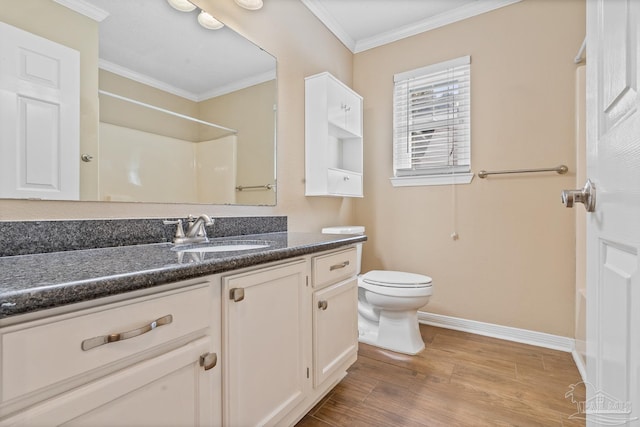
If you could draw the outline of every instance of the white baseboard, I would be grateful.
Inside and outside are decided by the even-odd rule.
[[[574,353],[575,345],[575,340],[571,338],[539,332],[511,327],[464,319],[419,311],[418,316],[419,323],[476,334],[547,348],[572,353]],[[578,368],[583,379],[586,378],[582,371],[579,364]],[[574,358],[580,359],[576,352]]]
[[[572,352],[573,359],[580,374],[583,382],[587,383],[586,366],[584,362],[583,359],[577,351],[575,348]]]

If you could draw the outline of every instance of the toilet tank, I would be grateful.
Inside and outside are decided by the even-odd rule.
[[[356,234],[360,235],[365,233],[365,226],[335,226],[333,227],[327,227],[322,229],[322,234]],[[357,257],[357,266],[356,274],[361,274],[362,245],[362,243],[356,243]]]

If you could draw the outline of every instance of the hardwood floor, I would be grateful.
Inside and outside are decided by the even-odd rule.
[[[564,397],[570,386],[582,380],[570,354],[562,352],[445,329],[421,325],[421,332],[427,348],[417,356],[406,356],[360,343],[358,360],[349,370],[348,375],[298,423],[296,427],[360,426],[364,427],[387,426],[585,426],[584,421],[568,418],[577,411],[576,404]],[[584,385],[580,384],[574,395],[575,402],[585,401]]]

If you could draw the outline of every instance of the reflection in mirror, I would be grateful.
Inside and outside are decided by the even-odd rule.
[[[145,202],[275,205],[275,147],[276,61],[272,56],[226,27],[216,30],[206,29],[198,24],[198,8],[191,12],[179,12],[163,0],[23,0],[0,10],[0,21],[80,53],[80,131],[76,150],[70,150],[73,161],[62,166],[56,159],[67,151],[50,148],[73,144],[72,138],[46,140],[38,139],[44,132],[27,131],[27,138],[0,133],[0,154],[24,152],[17,163],[15,174],[21,177],[13,186],[28,190],[17,192],[0,187],[0,197]],[[76,182],[56,178],[74,167],[78,170]],[[20,99],[31,95],[14,92],[0,86],[0,96],[11,96]],[[75,195],[66,196],[57,190],[62,185],[76,187]],[[28,117],[13,119],[12,127],[34,121]]]

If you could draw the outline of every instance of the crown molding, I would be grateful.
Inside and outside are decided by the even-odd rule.
[[[510,5],[522,0],[479,0],[444,13],[409,24],[396,29],[355,41],[348,33],[335,19],[322,4],[320,0],[301,0],[304,5],[347,47],[354,53],[357,53],[425,32]]]
[[[101,22],[107,17],[109,16],[109,13],[83,0],[53,0],[57,3],[89,18],[97,22]]]
[[[401,27],[392,31],[382,33],[368,38],[362,39],[357,41],[353,52],[357,53],[415,35],[463,20],[507,6],[522,1],[520,0],[486,0],[484,1],[477,1],[469,4],[435,16]]]
[[[300,0],[326,27],[352,52],[355,52],[356,42],[338,22],[333,17],[326,9],[319,0]]]
[[[195,102],[199,102],[208,99],[226,94],[268,81],[272,80],[276,78],[276,70],[270,71],[256,75],[224,85],[202,93],[194,93],[181,89],[145,75],[115,64],[105,60],[99,59],[99,68],[129,79]]]
[[[211,98],[223,95],[252,86],[272,80],[276,79],[276,70],[273,70],[230,83],[216,88],[210,91],[205,92],[198,95],[198,101],[202,101]]]
[[[181,89],[145,75],[121,66],[105,60],[100,59],[98,64],[99,68],[129,79],[155,88],[187,99],[196,102],[200,100],[198,95],[188,91]]]

